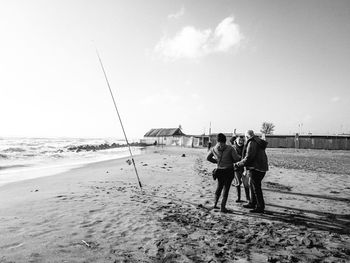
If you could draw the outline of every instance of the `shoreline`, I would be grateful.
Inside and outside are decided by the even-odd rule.
[[[16,169],[11,170],[9,169],[4,169],[0,175],[0,187],[12,183],[34,179],[49,176],[54,176],[63,173],[67,172],[74,169],[83,167],[87,165],[102,162],[120,159],[130,158],[124,154],[119,157],[112,157],[114,156],[106,157],[100,157],[96,159],[86,160],[82,159],[71,162],[68,160],[59,164],[39,165],[36,166],[16,165]],[[139,148],[137,153],[134,152],[133,155],[136,156],[144,154],[148,150],[145,148]],[[8,178],[8,180],[4,180],[4,178]],[[129,155],[129,152],[126,153]]]

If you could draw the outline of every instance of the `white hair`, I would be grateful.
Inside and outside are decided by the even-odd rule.
[[[248,130],[245,132],[245,136],[248,138],[251,138],[255,135],[253,130]]]

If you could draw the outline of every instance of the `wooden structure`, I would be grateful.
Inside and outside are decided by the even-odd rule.
[[[265,135],[265,138],[268,143],[268,148],[286,148],[309,149],[314,149],[337,150],[350,150],[350,135],[300,135],[297,134],[293,135]],[[216,138],[217,134],[212,134],[211,137],[212,145],[216,145]],[[227,140],[228,144],[231,137],[232,137],[232,133],[225,133]],[[258,136],[262,136],[259,133]],[[242,135],[241,133],[237,135]]]
[[[176,145],[181,146],[181,141],[183,136],[186,136],[181,130],[180,128],[159,128],[157,129],[152,129],[145,134],[143,140],[142,138],[141,143],[151,144],[158,145]]]
[[[266,140],[269,144],[268,145],[269,148],[281,148],[314,149],[337,150],[350,150],[350,136],[340,135],[301,135],[295,134],[297,135],[266,135]]]

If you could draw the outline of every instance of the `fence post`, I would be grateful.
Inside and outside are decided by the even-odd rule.
[[[295,135],[295,148],[298,149],[299,149],[300,145],[299,144],[299,135],[297,132]]]

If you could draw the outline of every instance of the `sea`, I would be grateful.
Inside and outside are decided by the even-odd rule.
[[[0,137],[0,186],[8,183],[56,174],[90,163],[113,159],[123,158],[130,156],[125,140],[110,138],[10,138]],[[119,144],[121,147],[92,151],[85,151],[87,150],[75,151],[69,150],[70,147],[86,145],[95,146],[103,144],[111,145],[113,143]],[[142,147],[131,147],[133,155],[139,155],[142,151]]]

